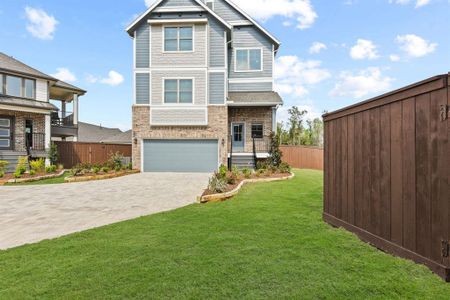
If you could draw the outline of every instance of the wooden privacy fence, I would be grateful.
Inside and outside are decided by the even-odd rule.
[[[120,152],[125,157],[131,157],[132,149],[132,145],[112,144],[92,143],[70,142],[54,142],[57,146],[59,155],[59,159],[58,163],[63,164],[65,168],[71,168],[81,163],[101,164],[108,161],[112,153]]]
[[[283,145],[279,147],[283,154],[283,161],[287,162],[291,166],[295,168],[306,169],[323,170],[324,162],[324,153],[323,149],[314,147],[298,146],[289,146]]]
[[[450,197],[449,186],[450,174],[449,123],[450,75],[441,75],[376,98],[324,116],[325,126],[325,161],[324,220],[336,226],[341,226],[357,234],[364,240],[388,252],[414,260],[427,266],[448,281],[450,280],[450,221]]]

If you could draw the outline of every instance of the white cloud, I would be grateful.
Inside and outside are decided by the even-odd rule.
[[[400,45],[400,49],[404,51],[408,56],[413,57],[422,57],[435,51],[438,45],[437,43],[432,43],[426,40],[419,36],[412,34],[408,34],[406,35],[401,35],[397,36],[396,41]]]
[[[332,91],[330,92],[330,96],[337,97],[344,97],[349,96],[355,98],[361,98],[366,96],[370,94],[379,93],[387,91],[391,86],[393,79],[387,76],[383,76],[380,68],[375,67],[371,67],[354,74],[351,72],[343,72],[339,75],[339,79]]]
[[[73,73],[67,68],[57,68],[57,72],[53,74],[51,74],[51,76],[63,81],[68,82],[75,82],[77,79],[74,73]]]
[[[371,60],[378,58],[379,56],[377,52],[377,47],[372,41],[363,39],[358,39],[356,45],[353,46],[350,51],[350,55],[353,59],[358,60],[368,59]]]
[[[314,42],[310,48],[309,51],[310,54],[317,54],[321,52],[322,50],[326,50],[327,48],[327,47],[324,43],[318,42]]]
[[[306,29],[312,26],[318,17],[310,0],[233,0],[236,4],[251,16],[261,21],[265,21],[276,16],[280,16],[291,20],[296,23],[296,27],[300,29]]]
[[[431,1],[432,0],[389,0],[389,3],[404,5],[405,5],[416,2],[415,3],[415,7],[418,8],[428,5]]]
[[[285,95],[293,95],[299,97],[305,96],[308,92],[307,86],[315,85],[329,78],[331,75],[328,70],[321,68],[321,62],[313,60],[303,61],[298,56],[281,56],[275,60],[275,70],[274,74],[275,84],[275,89]]]
[[[391,54],[389,57],[389,59],[393,62],[398,62],[400,60],[400,56],[396,54]]]
[[[27,6],[25,9],[26,17],[29,23],[27,25],[27,30],[35,37],[44,40],[52,40],[54,37],[54,33],[56,29],[57,24],[59,23],[53,16],[49,16],[44,10],[40,9],[32,8]]]
[[[106,84],[112,86],[117,86],[123,83],[124,79],[123,75],[113,70],[112,70],[108,73],[108,77],[100,77],[89,74],[86,77],[86,81],[90,83],[95,83],[100,82],[98,83]]]

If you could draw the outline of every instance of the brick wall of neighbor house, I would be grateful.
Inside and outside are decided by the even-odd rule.
[[[252,123],[263,123],[264,135],[265,137],[269,137],[272,130],[272,107],[243,107],[241,108],[229,108],[228,116],[229,120],[228,132],[231,136],[231,123],[236,122],[245,122],[245,133],[246,137],[245,142],[245,152],[249,153],[253,152],[253,146],[251,134],[251,127]]]
[[[137,143],[133,142],[133,167],[139,169],[141,166],[141,141],[144,139],[218,139],[220,147],[220,161],[225,165],[227,165],[228,150],[227,152],[228,138],[227,133],[228,124],[227,120],[228,108],[224,106],[208,106],[208,126],[198,127],[175,126],[165,127],[154,127],[150,126],[150,107],[146,106],[133,106],[133,139],[137,138]],[[222,144],[222,140],[224,140],[224,144]]]
[[[45,133],[45,115],[32,113],[8,111],[6,110],[0,110],[0,115],[5,116],[11,116],[15,117],[14,124],[15,128],[14,129],[14,151],[26,151],[24,133],[25,135],[25,124],[26,120],[33,120],[33,133]]]

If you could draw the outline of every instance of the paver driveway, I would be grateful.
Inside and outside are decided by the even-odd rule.
[[[0,249],[5,249],[56,237],[150,214],[174,209],[194,203],[208,183],[209,174],[142,173],[109,180],[91,182],[67,184],[32,186],[0,187]]]

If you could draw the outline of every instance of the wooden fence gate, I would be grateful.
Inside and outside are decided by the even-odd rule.
[[[59,158],[58,163],[63,165],[66,168],[71,168],[81,163],[100,164],[104,163],[108,161],[112,153],[120,152],[125,157],[131,158],[132,154],[132,145],[112,144],[92,143],[70,142],[55,142],[58,149]]]
[[[450,280],[450,222],[450,203],[449,182],[450,178],[449,121],[450,75],[441,75],[376,98],[324,116],[325,126],[325,167],[324,220],[336,226],[341,226],[358,234],[361,238],[382,249],[426,265],[446,280]]]

